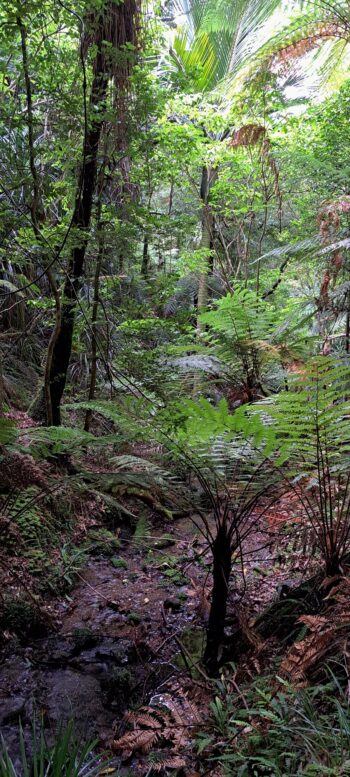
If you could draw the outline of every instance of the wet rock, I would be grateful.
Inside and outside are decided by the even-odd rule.
[[[101,682],[101,687],[106,693],[109,701],[122,698],[128,698],[132,685],[132,675],[130,671],[123,667],[113,667],[111,671],[107,673]]]
[[[164,608],[167,609],[174,611],[179,611],[183,605],[183,603],[180,599],[176,598],[174,599],[167,598],[164,602]]]
[[[16,698],[29,698],[35,686],[36,680],[35,675],[29,663],[21,656],[15,655],[3,663],[0,670],[0,707],[2,715],[6,712],[7,706]]]
[[[77,736],[86,740],[94,738],[100,727],[112,726],[113,714],[104,706],[99,679],[90,674],[83,674],[70,669],[46,674],[45,679],[45,691],[44,695],[46,712],[46,716],[50,724],[65,725],[73,717],[75,721],[75,728]]]
[[[4,706],[0,711],[0,727],[13,721],[19,722],[18,721],[23,714],[25,709],[26,701],[25,697],[17,696],[19,697],[8,698]]]
[[[131,640],[123,639],[116,640],[110,639],[105,639],[102,644],[99,645],[96,651],[96,654],[98,658],[103,660],[112,661],[117,664],[122,665],[135,661],[137,657],[135,646]]]
[[[132,641],[125,639],[114,640],[111,638],[106,638],[101,640],[96,639],[98,644],[89,649],[80,651],[79,654],[70,659],[69,664],[84,671],[90,671],[99,674],[103,671],[114,665],[122,666],[134,662],[137,658],[135,647]]]
[[[52,638],[44,641],[41,647],[42,660],[45,662],[45,660],[51,663],[63,666],[67,663],[74,652],[74,644],[69,640],[57,637]]]
[[[95,646],[98,642],[98,638],[96,634],[90,628],[87,627],[83,628],[75,628],[72,634],[72,639],[74,643],[75,651],[80,651],[87,648]]]

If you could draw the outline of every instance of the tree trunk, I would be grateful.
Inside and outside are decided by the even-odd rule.
[[[6,397],[5,380],[4,382],[3,370],[2,355],[0,351],[0,418],[3,414],[4,410],[4,405]]]
[[[225,525],[221,525],[219,529],[213,545],[213,580],[212,597],[207,635],[207,640],[204,655],[204,662],[209,675],[214,677],[218,670],[220,653],[224,638],[224,632],[227,604],[228,588],[231,571],[231,548]]]
[[[202,176],[200,190],[200,196],[203,204],[202,209],[202,220],[201,249],[207,249],[208,260],[209,265],[210,252],[212,245],[212,239],[213,217],[208,201],[211,187],[215,181],[217,176],[216,171],[204,166],[202,170]],[[208,269],[199,273],[198,278],[198,286],[197,309],[198,313],[197,322],[197,334],[199,335],[203,332],[205,328],[200,319],[201,314],[205,312],[207,308],[208,292]]]
[[[91,368],[89,392],[88,397],[89,401],[93,401],[95,394],[97,372],[97,323],[99,300],[99,290],[101,269],[104,256],[104,238],[103,225],[101,216],[102,208],[102,188],[101,191],[98,204],[97,224],[98,236],[98,253],[95,271],[94,282],[94,292],[91,325],[92,342],[91,347]],[[86,411],[84,430],[89,432],[92,416],[92,409]]]
[[[19,16],[16,21],[20,31],[23,68],[26,94],[27,110],[28,140],[29,162],[32,179],[33,193],[30,211],[33,231],[39,245],[44,249],[42,237],[41,228],[45,221],[45,214],[41,194],[40,183],[35,162],[35,154],[34,123],[32,97],[32,85],[29,72],[27,45],[27,30]],[[52,270],[47,261],[47,257],[44,256],[44,265],[48,263],[45,272],[55,303],[55,324],[49,342],[45,369],[43,395],[45,406],[47,424],[51,425],[53,420],[50,387],[50,373],[53,350],[61,328],[61,306],[60,293]]]
[[[99,143],[103,125],[103,117],[108,85],[108,78],[104,70],[104,59],[100,52],[96,55],[95,68],[95,74],[92,85],[90,100],[90,115],[92,119],[86,130],[83,154],[83,163],[78,182],[76,200],[72,221],[72,233],[77,244],[72,248],[64,289],[60,331],[53,348],[50,375],[50,387],[53,425],[59,425],[61,420],[60,413],[60,403],[65,387],[72,346],[73,329],[81,278],[83,274],[86,249],[89,237],[89,232],[97,168]]]
[[[141,268],[141,274],[144,279],[147,280],[149,275],[149,246],[148,237],[146,233],[144,237],[143,250],[143,254]]]
[[[208,273],[204,271],[198,275],[198,286],[197,309],[198,313],[197,324],[197,334],[201,334],[205,329],[205,328],[200,319],[201,314],[205,312],[207,308],[208,292]],[[203,215],[202,230],[201,243],[201,247],[210,250],[210,232],[207,224],[205,215]]]
[[[78,182],[76,200],[71,225],[74,244],[71,254],[64,289],[64,302],[62,307],[61,328],[53,350],[50,374],[50,384],[53,424],[60,425],[60,404],[66,382],[67,372],[71,354],[74,323],[81,278],[84,271],[85,255],[89,234],[98,160],[99,144],[105,117],[105,107],[109,77],[113,77],[117,87],[118,97],[116,104],[120,126],[125,126],[126,104],[126,95],[131,64],[131,51],[137,43],[137,30],[136,19],[138,12],[138,6],[136,0],[125,0],[121,3],[111,0],[103,5],[102,12],[93,13],[95,25],[92,38],[97,50],[93,64],[93,78],[90,96],[89,119],[86,123],[83,154],[83,162]],[[116,52],[119,58],[116,62]]]
[[[345,350],[348,355],[350,351],[350,296],[349,291],[346,296],[346,303],[347,307],[346,312],[346,324],[345,345]]]

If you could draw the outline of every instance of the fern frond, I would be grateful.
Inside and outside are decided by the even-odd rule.
[[[127,723],[135,724],[138,727],[153,728],[159,731],[162,727],[162,724],[160,720],[158,720],[154,714],[151,715],[147,707],[144,712],[142,708],[136,712],[126,712],[125,719]]]
[[[6,445],[12,443],[16,440],[17,430],[15,422],[9,419],[5,418],[0,418],[0,445]]]
[[[335,241],[328,245],[323,245],[320,234],[313,237],[309,238],[276,248],[271,250],[252,262],[253,265],[266,259],[275,258],[279,259],[283,257],[290,256],[290,257],[307,256],[311,258],[314,256],[326,256],[330,253],[343,249],[346,249],[350,247],[350,238],[346,238],[336,241]]]
[[[140,751],[147,754],[158,739],[158,735],[157,731],[153,731],[150,729],[139,730],[141,729],[129,732],[117,740],[114,740],[112,744],[112,749],[116,751],[125,751],[131,754],[135,752]]]

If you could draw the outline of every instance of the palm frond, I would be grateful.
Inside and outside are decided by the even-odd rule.
[[[264,260],[272,258],[280,258],[288,256],[293,257],[304,256],[306,255],[311,258],[316,255],[321,256],[326,256],[339,250],[350,248],[350,238],[345,238],[331,243],[327,245],[322,245],[322,240],[320,235],[314,235],[316,236],[275,248],[264,254],[251,264],[255,264]]]
[[[198,89],[208,90],[213,88],[230,73],[231,75],[237,72],[247,60],[266,40],[263,36],[264,23],[279,5],[281,0],[228,0],[193,0],[190,10],[187,0],[176,1],[177,12],[184,15],[187,20],[187,29],[182,29],[174,47],[186,72],[187,65],[198,65],[200,69],[197,84]],[[204,46],[208,47],[204,53]]]

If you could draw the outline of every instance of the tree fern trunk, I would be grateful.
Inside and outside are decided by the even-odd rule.
[[[219,529],[213,545],[213,580],[212,597],[207,634],[207,639],[204,657],[204,662],[209,675],[214,677],[218,670],[220,654],[220,650],[223,643],[225,622],[227,606],[228,588],[231,571],[231,550],[230,541],[227,535],[226,526],[222,525]]]
[[[208,292],[208,274],[205,272],[201,272],[198,277],[198,294],[197,309],[198,313],[197,324],[197,334],[201,334],[205,329],[205,327],[202,323],[200,319],[201,314],[205,312],[207,308]]]

